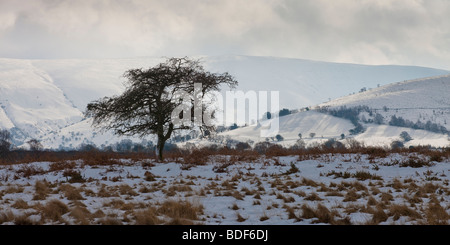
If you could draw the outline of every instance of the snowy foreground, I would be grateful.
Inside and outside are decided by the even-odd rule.
[[[450,160],[430,161],[429,157],[415,153],[395,154],[379,157],[362,154],[326,154],[306,157],[294,156],[248,159],[241,161],[234,156],[214,156],[204,165],[197,166],[174,162],[156,163],[151,160],[116,160],[106,163],[96,163],[79,161],[43,162],[0,166],[0,224],[8,225],[21,224],[123,224],[127,225],[144,224],[266,225],[341,224],[394,224],[399,225],[422,224],[448,224],[450,220]]]

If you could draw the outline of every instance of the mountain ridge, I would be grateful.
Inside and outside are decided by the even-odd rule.
[[[31,138],[41,140],[45,147],[56,148],[61,146],[75,148],[84,143],[92,143],[99,145],[121,140],[107,133],[103,135],[88,127],[88,122],[82,117],[87,103],[102,97],[120,94],[124,89],[122,74],[128,69],[154,66],[166,58],[140,57],[141,58],[95,59],[75,59],[33,60],[0,58],[0,128],[15,131],[15,142],[18,146]],[[449,71],[423,67],[407,66],[375,66],[352,64],[344,64],[320,61],[311,61],[302,59],[256,56],[228,55],[230,56],[197,56],[192,58],[200,58],[206,70],[214,72],[228,72],[239,81],[238,90],[247,91],[251,90],[268,91],[276,90],[280,92],[280,107],[294,109],[317,105],[329,100],[347,95],[364,87],[368,88],[385,85],[390,83],[414,78],[449,74]],[[66,128],[70,128],[66,133],[62,133]]]

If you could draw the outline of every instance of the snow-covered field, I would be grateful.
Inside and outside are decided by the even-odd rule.
[[[182,160],[158,163],[148,159],[134,160],[126,159],[104,162],[82,161],[38,162],[0,166],[0,224],[8,225],[21,224],[123,224],[127,225],[142,224],[172,224],[245,225],[364,224],[408,225],[413,224],[448,224],[450,220],[450,159],[432,159],[428,156],[417,153],[394,153],[383,156],[358,153],[350,154],[333,154],[273,157],[256,156],[211,156],[205,165],[184,164]]]

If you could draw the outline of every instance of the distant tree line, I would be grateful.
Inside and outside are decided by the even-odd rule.
[[[392,115],[390,122],[389,120],[389,125],[393,126],[406,127],[415,129],[419,129],[426,130],[432,132],[445,134],[449,134],[449,132],[445,127],[440,125],[436,123],[432,123],[429,119],[426,123],[424,123],[419,120],[415,123],[409,120],[403,118],[399,116],[399,117]]]
[[[383,116],[367,106],[360,106],[350,107],[343,106],[336,108],[322,107],[317,109],[318,112],[325,113],[333,116],[347,119],[351,121],[355,128],[350,130],[350,134],[355,135],[364,132],[364,128],[361,123],[361,121],[366,123],[385,124]],[[419,120],[415,122],[405,119],[400,116],[393,115],[388,123],[389,125],[394,126],[411,128],[416,129],[420,129],[432,132],[446,134],[450,134],[450,132],[443,126],[439,124],[431,122],[430,120],[424,123]],[[367,112],[373,118],[367,120],[364,118],[360,119],[359,115],[363,112]],[[384,107],[383,111],[387,111],[387,107]]]
[[[317,110],[320,112],[325,113],[333,116],[347,119],[351,121],[351,123],[356,127],[350,130],[349,129],[350,134],[355,135],[361,133],[365,130],[363,126],[360,122],[359,114],[364,111],[372,113],[371,109],[367,106],[362,106],[350,107],[343,106],[336,108],[322,107]]]

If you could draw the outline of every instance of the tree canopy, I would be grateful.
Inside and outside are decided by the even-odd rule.
[[[189,100],[193,101],[212,91],[219,91],[223,84],[233,88],[237,85],[237,81],[228,73],[213,73],[205,71],[199,60],[193,60],[185,57],[183,58],[171,58],[153,67],[146,69],[131,69],[125,72],[123,76],[127,79],[126,84],[126,89],[121,95],[101,98],[88,104],[85,115],[93,119],[93,125],[107,130],[113,130],[114,134],[130,136],[137,135],[141,137],[153,134],[157,135],[157,147],[159,159],[161,160],[165,142],[171,137],[173,130],[186,129],[192,129],[194,124],[175,125],[172,121],[172,112],[187,101],[180,98],[180,92],[192,95]],[[184,118],[188,114],[190,123],[198,120],[193,113],[186,113],[186,109],[194,113],[194,107],[191,103],[179,116]],[[207,110],[208,104],[201,104],[201,112]],[[196,91],[195,84],[201,84],[201,91]],[[202,123],[199,127],[206,126]]]

